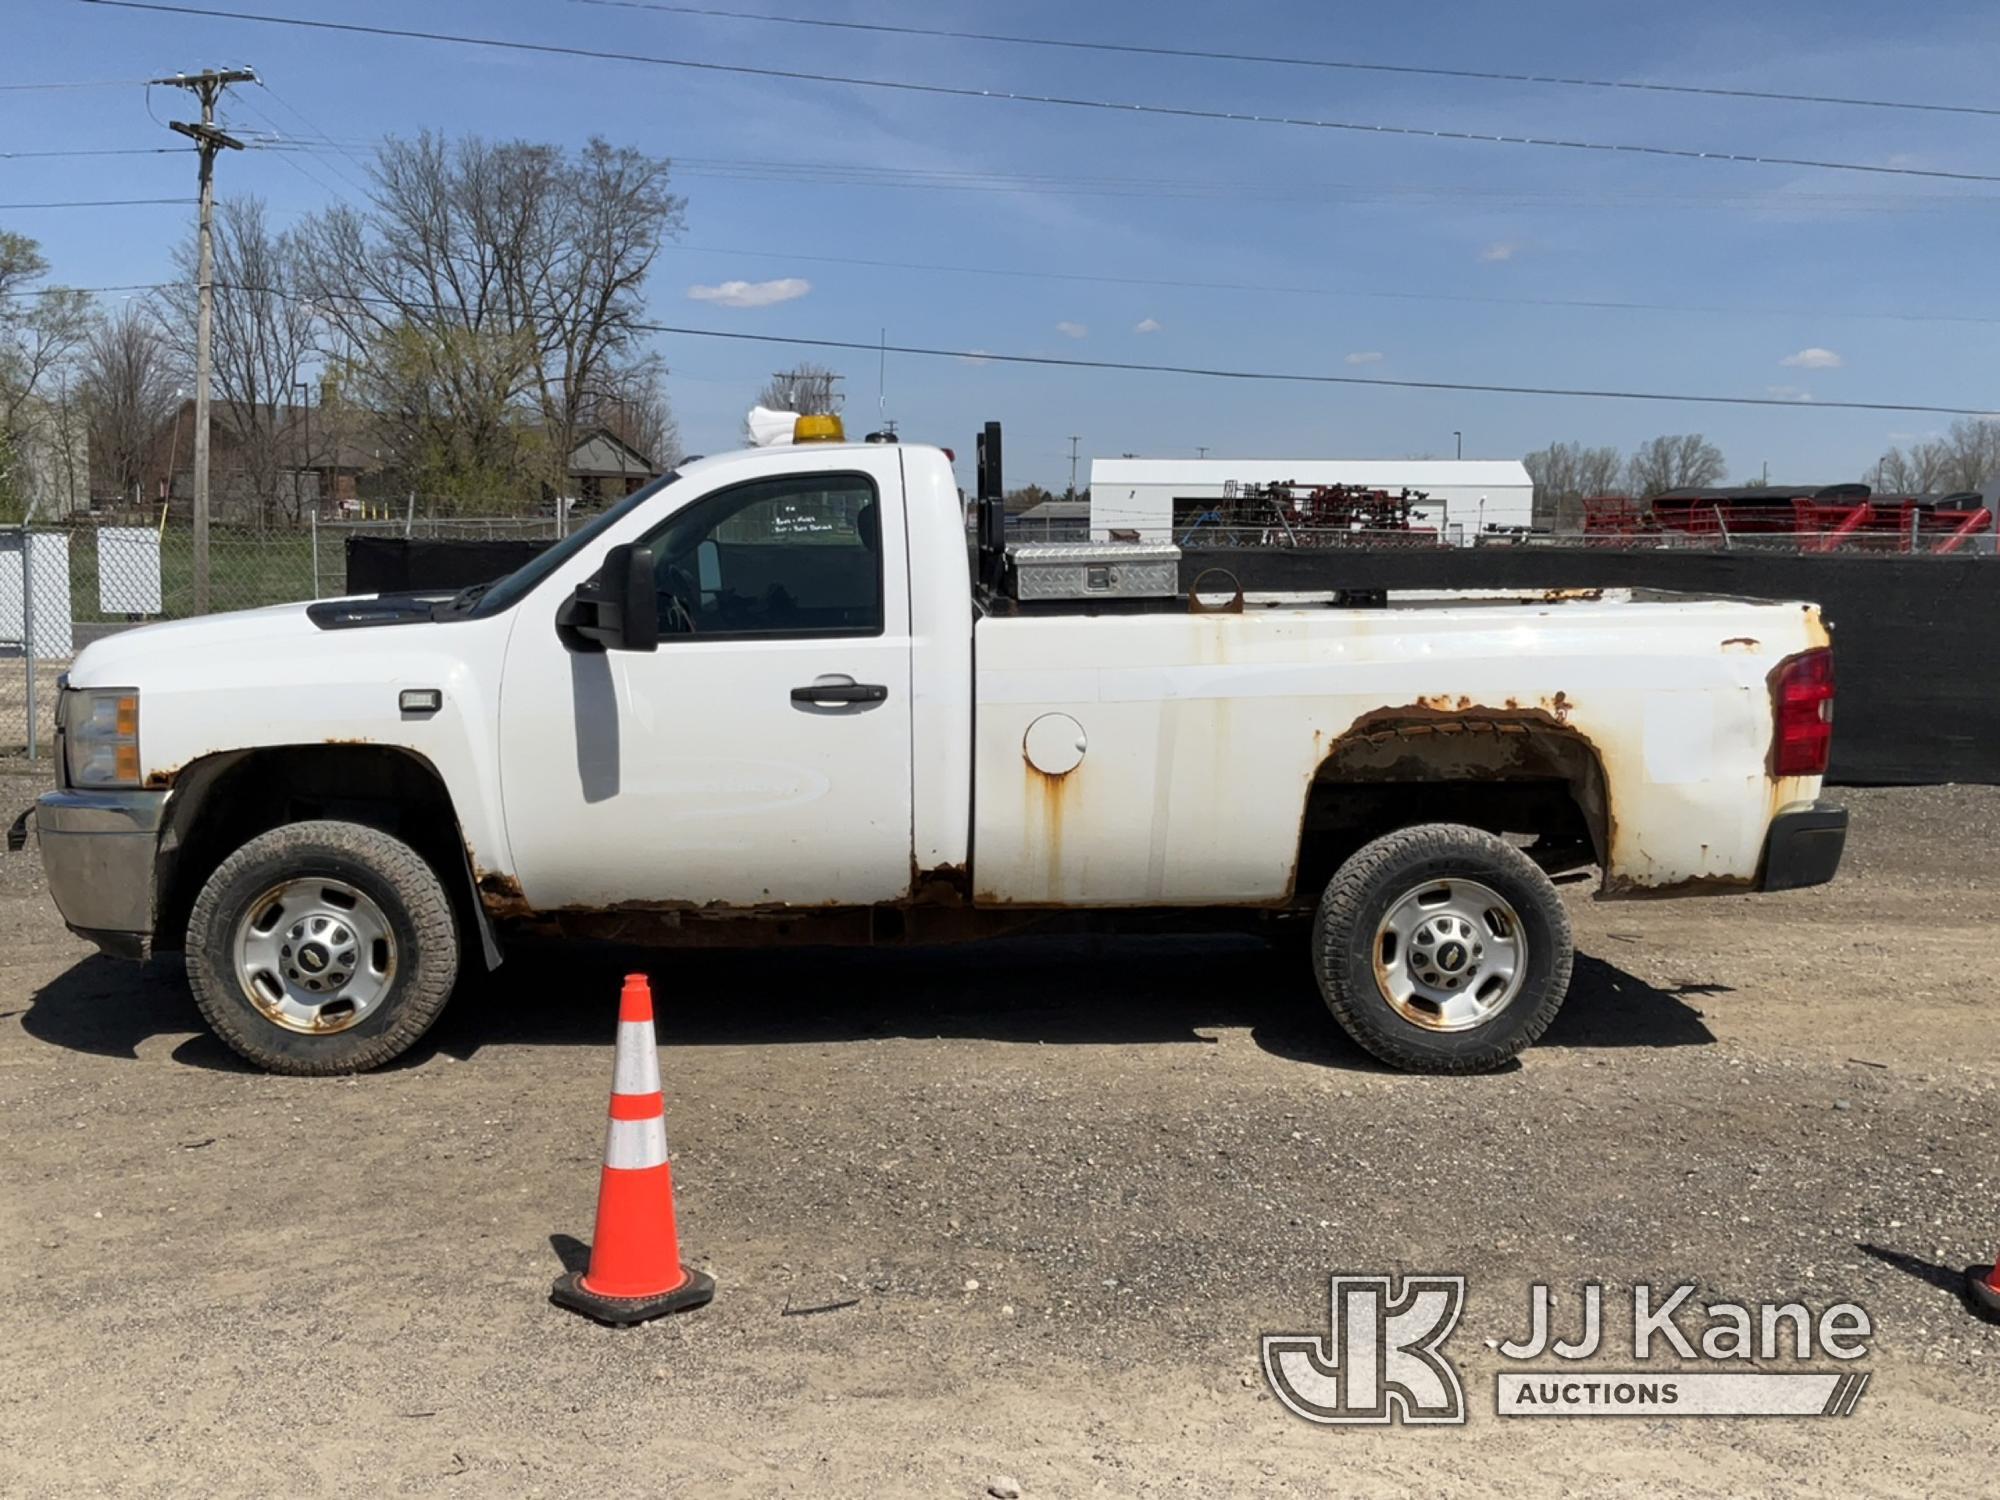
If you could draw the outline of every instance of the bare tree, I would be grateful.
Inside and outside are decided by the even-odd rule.
[[[314,307],[300,287],[298,237],[269,229],[262,199],[249,196],[227,200],[217,211],[214,236],[213,419],[230,439],[238,493],[251,501],[260,520],[297,511],[301,488],[285,476],[304,463],[289,405],[315,355],[319,329]],[[192,367],[196,324],[196,245],[192,236],[176,248],[175,261],[181,280],[158,295],[172,348],[184,370]]]
[[[146,465],[159,432],[174,415],[177,402],[176,371],[173,353],[155,315],[142,303],[127,302],[122,309],[97,323],[82,353],[79,388],[85,410],[92,469],[107,478],[120,499],[138,502]]]
[[[1913,442],[1908,449],[1892,448],[1882,455],[1873,472],[1865,477],[1876,493],[1888,495],[1920,495],[1938,493],[1943,486],[1943,476],[1950,460],[1946,445],[1939,440]]]
[[[1582,499],[1621,494],[1622,456],[1614,446],[1586,447],[1578,443],[1558,442],[1526,455],[1523,461],[1534,483],[1534,512],[1537,523],[1558,530],[1577,530],[1582,526]]]
[[[664,369],[656,360],[612,375],[587,394],[578,416],[582,428],[602,428],[642,455],[661,473],[673,467],[681,458],[678,427],[663,386]]]
[[[54,478],[51,466],[35,457],[66,456],[75,436],[69,431],[67,398],[59,410],[50,404],[57,386],[66,388],[74,356],[89,334],[93,316],[89,295],[71,288],[34,286],[47,274],[48,264],[34,239],[0,230],[0,515],[25,515],[36,505],[42,478]]]
[[[838,383],[844,378],[828,367],[812,362],[803,362],[791,370],[775,373],[758,394],[755,402],[773,410],[801,413],[838,413],[844,398]]]
[[[1945,439],[1949,455],[1942,478],[1948,491],[1979,491],[2000,485],[2000,420],[1992,419],[1962,418],[1954,422]]]
[[[1867,477],[1878,493],[1916,495],[1979,491],[2000,486],[2000,420],[1967,418],[1956,420],[1948,432],[1937,438],[1913,443],[1907,448],[1890,448],[1879,461],[1875,473]]]
[[[427,489],[462,500],[559,488],[587,410],[647,362],[641,289],[661,244],[684,225],[684,200],[668,192],[669,161],[594,139],[578,154],[524,142],[447,141],[428,133],[414,141],[390,140],[378,150],[371,203],[330,209],[306,226],[310,288],[342,348],[342,372],[355,396],[380,413],[405,468]]]
[[[1724,476],[1725,460],[1720,450],[1698,433],[1657,437],[1640,446],[1632,455],[1627,464],[1627,485],[1631,493],[1642,498],[1649,498],[1669,490],[1714,486]]]

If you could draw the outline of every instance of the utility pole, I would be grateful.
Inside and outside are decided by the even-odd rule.
[[[1080,435],[1071,435],[1069,439],[1072,451],[1070,456],[1071,470],[1068,494],[1068,498],[1074,500],[1077,492],[1076,487],[1076,479],[1078,456],[1078,445],[1080,441]]]
[[[310,386],[308,382],[293,382],[292,391],[299,394],[301,399],[298,411],[304,425],[303,454],[295,452],[294,474],[295,486],[295,512],[303,512],[301,469],[312,464],[312,454],[310,436]],[[317,475],[315,472],[315,508],[317,509],[319,497]]]
[[[1208,446],[1197,446],[1198,459],[1205,459],[1209,450]]]
[[[1456,457],[1462,461],[1463,451],[1462,432],[1454,430],[1454,436],[1456,444]]]
[[[169,127],[195,141],[199,157],[198,300],[196,353],[195,430],[193,437],[194,492],[192,517],[194,609],[197,614],[208,612],[210,604],[209,527],[210,493],[210,409],[213,303],[213,164],[220,149],[243,149],[243,143],[221,131],[214,122],[216,104],[227,85],[257,81],[250,69],[224,69],[152,79],[153,84],[186,88],[200,99],[202,118],[198,125],[172,120]]]

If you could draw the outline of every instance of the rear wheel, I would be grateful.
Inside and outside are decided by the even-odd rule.
[[[239,1054],[271,1072],[327,1074],[367,1070],[400,1055],[430,1028],[450,995],[457,973],[460,940],[449,897],[429,864],[409,846],[381,830],[347,822],[317,821],[283,826],[254,838],[216,868],[198,896],[190,917],[187,944],[188,975],[198,1006],[217,1035]]]
[[[1516,848],[1493,835],[1461,825],[1433,824],[1403,829],[1365,845],[1337,871],[1321,899],[1313,930],[1312,955],[1323,999],[1350,1037],[1377,1058],[1414,1072],[1475,1072],[1499,1067],[1540,1036],[1561,1008],[1570,977],[1573,949],[1567,914],[1548,876]]]

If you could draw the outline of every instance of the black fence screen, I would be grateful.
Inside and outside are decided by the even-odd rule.
[[[1735,552],[1480,547],[1368,552],[1327,549],[1225,549],[1184,555],[1183,583],[1208,566],[1226,569],[1249,590],[1644,588],[1819,603],[1834,630],[1838,693],[1830,779],[1846,784],[2000,783],[2000,565],[1978,557],[1823,557]]]

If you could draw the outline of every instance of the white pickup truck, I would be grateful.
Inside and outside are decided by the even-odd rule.
[[[424,1034],[466,971],[496,964],[514,927],[656,945],[953,941],[1079,917],[1257,921],[1310,934],[1310,962],[1332,1015],[1371,1053],[1411,1070],[1466,1071],[1500,1065],[1546,1029],[1566,994],[1572,937],[1551,876],[1596,868],[1603,898],[1765,891],[1826,882],[1839,864],[1847,814],[1818,800],[1832,721],[1830,643],[1815,606],[1676,596],[1585,596],[1259,599],[1026,599],[994,545],[999,433],[992,426],[977,584],[951,455],[930,445],[803,441],[700,459],[631,496],[503,580],[447,599],[382,595],[157,624],[97,641],[75,660],[59,703],[60,782],[32,811],[52,894],[70,926],[116,955],[181,950],[200,1010],[229,1046],[273,1071],[335,1074],[385,1063]],[[1119,553],[1089,554],[1085,589],[1118,593]]]

